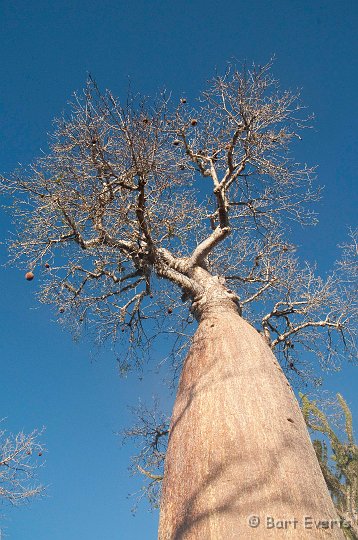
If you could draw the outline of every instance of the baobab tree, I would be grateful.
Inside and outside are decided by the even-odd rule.
[[[9,433],[3,429],[0,432],[0,499],[3,503],[7,502],[13,505],[17,505],[24,502],[28,502],[43,492],[44,488],[38,481],[36,477],[37,470],[42,464],[42,458],[44,450],[43,446],[40,441],[41,432],[35,430],[27,434],[22,431],[16,434]]]
[[[79,329],[83,324],[97,329],[99,340],[117,337],[128,346],[128,362],[138,362],[159,330],[178,333],[180,349],[189,324],[197,325],[181,375],[171,421],[162,492],[159,539],[274,537],[278,530],[255,527],[250,515],[299,520],[298,530],[291,527],[286,534],[299,538],[327,536],[342,539],[340,527],[304,529],[304,516],[310,516],[320,523],[337,517],[296,400],[284,372],[307,375],[307,362],[336,362],[342,351],[354,355],[354,284],[339,264],[327,279],[318,278],[310,264],[301,265],[289,240],[289,223],[313,224],[316,219],[311,205],[319,196],[313,168],[296,164],[288,150],[301,139],[300,131],[307,126],[297,94],[280,90],[268,67],[238,70],[231,68],[222,76],[216,76],[193,108],[183,96],[176,104],[164,94],[152,102],[133,96],[123,105],[108,91],[102,94],[90,79],[83,94],[74,96],[71,113],[57,121],[49,152],[28,168],[2,180],[2,189],[13,198],[18,235],[10,247],[14,263],[24,261],[28,279],[41,274],[40,301],[55,304],[60,319]]]

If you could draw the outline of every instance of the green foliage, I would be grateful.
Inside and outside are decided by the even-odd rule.
[[[342,441],[333,429],[326,414],[318,408],[315,401],[310,401],[307,396],[300,393],[300,397],[302,401],[302,410],[306,423],[312,434],[322,433],[323,438],[313,440],[313,445],[324,477],[338,513],[340,517],[351,524],[349,528],[343,528],[347,539],[358,540],[357,510],[358,506],[358,446],[355,444],[352,425],[352,414],[347,404],[341,395],[337,393],[337,402],[344,416],[344,436]],[[333,454],[329,456],[329,448]]]

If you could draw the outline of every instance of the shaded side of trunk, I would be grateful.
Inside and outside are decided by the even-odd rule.
[[[330,522],[338,519],[324,480],[298,404],[291,388],[271,350],[257,331],[241,318],[235,308],[211,309],[202,317],[191,349],[183,368],[172,419],[163,484],[159,536],[159,540],[222,540],[287,537],[292,538],[345,538],[339,526]],[[256,527],[249,526],[249,516],[258,516],[261,523]],[[291,522],[278,527],[278,520]],[[275,519],[275,528],[267,517]]]

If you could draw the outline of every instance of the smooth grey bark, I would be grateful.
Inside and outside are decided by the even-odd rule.
[[[292,538],[345,538],[338,525],[326,529],[323,521],[339,520],[323,477],[296,398],[278,362],[262,336],[240,316],[234,302],[220,301],[201,310],[199,326],[182,372],[171,424],[163,484],[159,534],[159,540],[201,539],[205,540],[267,538],[287,537]],[[285,530],[265,527],[266,515],[278,520],[298,520],[297,524],[288,524]],[[258,516],[262,522],[257,528],[249,527],[249,516]],[[305,517],[311,518],[322,525],[317,528],[314,521],[310,528],[305,528]]]

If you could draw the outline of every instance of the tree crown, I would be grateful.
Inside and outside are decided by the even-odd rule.
[[[49,152],[27,169],[17,171],[9,178],[2,178],[2,191],[13,194],[18,237],[11,243],[12,260],[25,260],[26,269],[35,275],[40,267],[44,274],[40,295],[41,300],[56,305],[60,320],[70,320],[73,330],[89,323],[97,328],[100,340],[124,336],[131,352],[145,349],[152,338],[148,332],[159,319],[162,331],[172,331],[168,315],[175,309],[177,334],[185,335],[185,324],[193,320],[177,299],[177,287],[181,289],[181,301],[190,302],[192,314],[199,320],[215,298],[238,309],[254,324],[271,346],[279,351],[287,369],[300,374],[306,369],[296,352],[304,347],[322,360],[332,359],[343,345],[349,352],[354,350],[355,285],[353,281],[355,232],[341,262],[327,279],[317,278],[313,266],[300,264],[287,235],[290,219],[307,225],[316,219],[310,204],[318,199],[319,191],[314,185],[314,168],[298,165],[289,153],[292,143],[300,139],[300,131],[309,125],[303,116],[298,94],[281,90],[271,74],[270,65],[237,71],[233,66],[222,76],[216,76],[193,108],[185,98],[174,104],[163,94],[153,102],[130,96],[124,106],[108,91],[102,93],[90,78],[82,95],[75,95],[70,113],[56,121]],[[319,344],[318,335],[325,339],[325,349]]]

